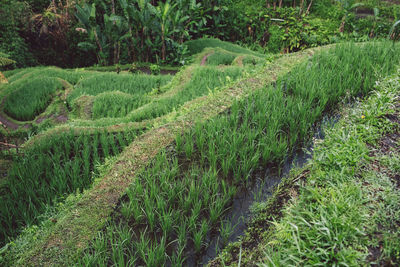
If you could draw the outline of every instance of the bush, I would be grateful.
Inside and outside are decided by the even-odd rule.
[[[151,74],[155,75],[159,75],[161,71],[160,66],[155,64],[151,64],[153,65],[150,65],[150,68]]]

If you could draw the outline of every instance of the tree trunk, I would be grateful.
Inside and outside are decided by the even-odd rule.
[[[130,54],[129,56],[133,62],[134,61],[135,61],[134,41],[132,28],[133,27],[129,26],[129,31],[131,38],[130,46],[129,53]]]
[[[117,42],[114,42],[113,51],[114,49],[113,58],[113,63],[114,65],[118,63],[117,59],[118,57],[118,46]],[[111,0],[112,8],[112,14],[115,15],[115,4],[114,0]],[[116,23],[114,20],[113,25],[117,24]]]
[[[339,30],[339,32],[343,33],[344,31],[346,20],[346,16],[344,16],[341,23]]]
[[[280,0],[279,3],[279,8],[282,8],[283,0]]]
[[[300,7],[300,16],[303,12],[304,4],[304,0],[301,0]]]
[[[102,59],[100,55],[101,54],[103,54],[103,49],[98,37],[96,30],[94,30],[94,34],[96,42],[98,46],[100,52],[98,56],[98,61],[102,61]],[[103,64],[103,62],[100,62],[100,64]]]
[[[119,65],[120,57],[120,50],[121,44],[122,43],[118,42],[117,49],[117,62]]]
[[[163,23],[161,27],[162,27],[161,31],[162,29],[162,60],[165,61],[166,59],[166,51],[165,36],[165,28]]]
[[[311,0],[306,12],[306,15],[308,15],[310,11],[311,5],[312,7],[313,0]]]

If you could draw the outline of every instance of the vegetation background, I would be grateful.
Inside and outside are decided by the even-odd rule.
[[[36,65],[54,65],[62,67],[81,67],[97,64],[101,65],[124,64],[136,61],[178,65],[185,64],[187,48],[183,43],[188,40],[211,36],[227,41],[233,42],[260,52],[285,53],[346,40],[365,41],[375,38],[386,38],[392,25],[400,16],[400,8],[396,1],[361,0],[232,0],[209,0],[201,1],[191,0],[163,1],[149,0],[0,0],[0,52],[16,62],[13,67],[24,67]]]

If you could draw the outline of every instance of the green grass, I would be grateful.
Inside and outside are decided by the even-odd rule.
[[[121,91],[108,91],[110,92],[99,93],[94,99],[92,108],[91,113],[92,111],[91,117],[94,119],[109,117],[113,118],[120,117],[125,117],[128,113],[149,101],[141,95],[132,95],[120,92]]]
[[[59,80],[55,78],[45,77],[37,77],[27,81],[16,82],[10,85],[12,92],[6,97],[4,108],[5,112],[11,117],[18,120],[23,121],[31,120],[44,111],[50,103],[55,93],[63,87],[63,86]]]
[[[50,77],[59,78],[64,80],[72,84],[76,84],[80,79],[91,76],[97,72],[83,71],[79,69],[71,70],[65,70],[60,68],[54,67],[35,67],[33,68],[29,68],[23,69],[19,71],[13,75],[9,77],[9,82],[12,83],[18,80],[28,80],[37,77]]]
[[[140,95],[145,94],[166,84],[171,80],[171,76],[158,76],[139,74],[134,75],[130,74],[101,73],[80,81],[75,87],[67,99],[70,102],[82,95],[90,95],[95,96],[101,93],[107,92],[118,91],[129,94],[136,95]]]
[[[3,74],[4,74],[6,78],[8,78],[13,75],[18,73],[24,69],[15,69],[13,70],[4,71]]]
[[[238,55],[234,54],[228,53],[221,51],[216,51],[207,57],[207,64],[210,65],[231,65],[236,57]]]
[[[154,90],[157,90],[168,83],[173,77],[169,75],[162,75],[157,76],[141,74],[126,74],[106,73],[101,73],[80,81],[75,87],[73,91],[68,95],[67,100],[70,106],[74,106],[74,100],[82,96],[95,96],[92,111],[92,118],[95,119],[107,117],[125,117],[129,112],[150,101],[150,100],[147,94]]]
[[[81,134],[77,136],[72,132],[63,133],[37,143],[33,146],[24,150],[23,155],[16,155],[7,180],[1,189],[0,204],[0,243],[4,244],[10,238],[14,237],[25,227],[40,222],[42,214],[50,207],[70,194],[88,187],[92,182],[95,175],[97,166],[103,162],[105,158],[117,155],[135,138],[137,132],[126,131],[118,134],[103,132],[97,132],[93,134]]]
[[[128,114],[127,119],[130,121],[141,121],[158,117],[166,114],[178,108],[188,101],[189,101],[198,97],[203,96],[216,90],[228,82],[233,81],[239,78],[243,75],[244,71],[242,68],[236,67],[229,67],[221,69],[214,66],[199,66],[192,69],[191,78],[188,82],[184,84],[183,88],[175,94],[171,95],[167,92],[166,96],[160,96],[160,98],[156,98],[151,102],[143,107]]]
[[[192,55],[197,54],[201,52],[206,48],[221,48],[225,50],[233,53],[240,54],[249,55],[257,57],[264,58],[264,55],[261,54],[242,47],[231,43],[222,41],[218,39],[206,38],[202,38],[204,39],[199,39],[185,42],[185,45],[187,45],[189,51],[189,55]]]
[[[383,136],[399,129],[399,125],[390,121],[383,115],[396,113],[392,106],[397,104],[399,92],[399,73],[388,78],[378,86],[377,91],[364,103],[355,109],[334,128],[327,131],[327,138],[316,148],[305,187],[299,189],[299,197],[292,200],[283,212],[283,217],[275,223],[270,235],[261,246],[266,254],[263,258],[264,266],[334,265],[341,266],[362,266],[372,264],[397,266],[400,262],[400,232],[398,226],[400,218],[400,192],[394,178],[398,172],[400,155],[395,145],[391,151],[381,151],[377,142]]]
[[[216,66],[221,65],[235,65],[248,66],[246,65],[254,66],[265,63],[265,59],[260,57],[248,54],[240,54],[228,51],[224,49],[220,48],[208,48],[203,51],[210,51],[207,55],[207,59],[205,63],[208,65]]]
[[[139,265],[163,265],[169,263],[176,265],[184,265],[186,254],[191,247],[198,254],[207,246],[207,234],[211,231],[219,230],[220,222],[236,192],[251,182],[252,174],[258,166],[274,163],[280,164],[291,152],[309,140],[314,125],[347,94],[351,97],[372,90],[373,83],[364,82],[377,79],[378,72],[383,75],[393,72],[399,60],[398,49],[386,44],[371,44],[361,47],[354,45],[342,45],[327,52],[318,54],[309,62],[300,66],[280,80],[275,87],[268,87],[255,92],[245,100],[235,103],[228,114],[223,115],[205,123],[199,123],[190,131],[176,137],[176,143],[174,151],[160,153],[149,167],[140,174],[127,191],[127,198],[121,205],[115,218],[105,230],[105,234],[93,241],[93,245],[79,261],[79,265],[96,265],[106,262],[110,264],[123,265],[129,260]],[[347,88],[356,73],[362,77],[373,77]],[[355,65],[352,57],[355,53],[363,56],[357,60],[359,64]],[[117,246],[125,241],[129,237],[129,248]],[[333,79],[331,72],[341,73],[340,79]],[[365,66],[364,72],[360,73],[359,66]],[[351,193],[354,188],[349,186],[347,190]],[[290,82],[290,87],[285,86]]]

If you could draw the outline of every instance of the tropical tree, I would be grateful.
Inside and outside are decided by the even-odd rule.
[[[82,42],[77,45],[85,51],[95,50],[99,64],[104,65],[107,63],[107,56],[106,51],[109,45],[108,41],[106,37],[102,32],[100,26],[96,21],[96,6],[94,2],[92,5],[85,3],[81,6],[78,3],[76,6],[76,11],[75,15],[83,27],[76,28],[77,31],[84,33],[88,35],[89,42]]]

